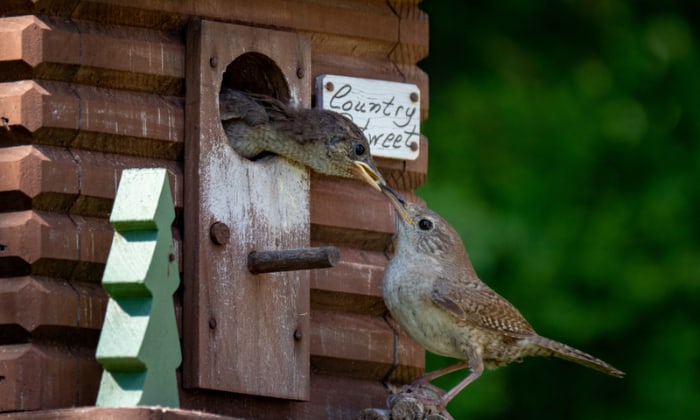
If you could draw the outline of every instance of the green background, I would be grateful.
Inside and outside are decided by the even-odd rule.
[[[420,4],[430,17],[430,56],[420,64],[430,77],[430,114],[422,129],[430,143],[428,181],[418,193],[460,231],[480,278],[518,307],[540,334],[570,344],[603,359],[628,373],[626,379],[617,379],[556,359],[533,358],[488,372],[461,393],[448,408],[456,419],[554,418],[565,419],[700,419],[700,1],[434,1]],[[435,383],[449,387],[467,374],[461,371]],[[428,370],[447,364],[446,359],[428,355]]]

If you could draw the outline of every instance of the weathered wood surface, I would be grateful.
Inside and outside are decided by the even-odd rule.
[[[208,411],[224,415],[230,415],[249,419],[270,420],[277,420],[281,418],[300,419],[353,419],[360,410],[369,407],[380,407],[386,405],[387,390],[379,381],[356,378],[340,375],[331,375],[313,370],[310,380],[311,391],[309,402],[303,402],[274,398],[266,398],[244,395],[237,395],[231,399],[231,394],[206,392],[192,390],[186,391],[181,395],[181,403],[183,407],[207,407]]]
[[[176,208],[181,210],[183,205],[183,179],[181,165],[177,161],[123,155],[43,145],[25,145],[21,146],[3,148],[0,154],[0,198],[0,211],[4,212],[25,210],[30,208],[43,211],[75,214],[105,218],[109,215],[121,174],[124,169],[134,168],[162,167],[167,168]]]
[[[284,250],[254,251],[249,254],[247,264],[248,270],[253,274],[271,273],[285,271],[317,269],[333,267],[337,265],[340,258],[338,250],[334,247],[330,246],[324,246],[322,247],[313,247]]]
[[[129,0],[93,1],[74,1],[47,0],[39,2],[8,2],[0,4],[0,15],[8,16],[39,13],[44,15],[99,22],[101,27],[135,26],[163,31],[155,38],[146,30],[140,37],[147,39],[161,39],[165,45],[170,46],[168,34],[183,31],[191,15],[219,21],[259,25],[308,34],[311,38],[313,52],[312,65],[315,75],[327,73],[414,83],[421,88],[421,115],[427,117],[428,95],[428,76],[415,65],[428,54],[428,18],[415,1],[383,1],[361,2],[349,0],[329,2],[272,0],[263,3],[249,2],[237,2],[233,4],[225,0],[177,3],[165,0],[146,0],[135,3]],[[87,82],[104,83],[109,80],[117,84],[128,83],[143,89],[144,85],[156,89],[173,91],[184,84],[172,81],[172,76],[185,67],[183,58],[172,61],[164,60],[163,67],[170,67],[166,76],[162,70],[158,75],[165,80],[160,82],[142,78],[149,73],[148,68],[137,67],[131,70],[138,76],[127,76],[119,70],[111,77],[82,76]],[[102,56],[122,56],[126,50],[148,51],[154,48],[122,42],[96,44],[110,51]],[[101,65],[113,70],[114,64],[101,64],[98,58],[100,54],[94,52],[96,58],[88,64],[99,70]],[[58,69],[51,73],[70,78],[71,73]],[[32,77],[43,70],[34,68],[30,72]],[[119,35],[109,35],[110,30],[100,30],[113,38]],[[131,77],[134,82],[124,82]],[[58,22],[50,22],[55,26],[59,26]],[[29,70],[20,66],[25,73]],[[42,61],[53,62],[48,58]]]
[[[424,358],[424,350],[417,346],[403,333],[398,338],[398,360],[394,361],[395,347],[394,334],[382,317],[322,310],[312,310],[311,319],[313,326],[311,344],[312,364],[318,370],[330,373],[347,375],[362,378],[373,378],[380,382],[396,361],[400,365],[392,374],[391,380],[399,382],[409,381],[419,375]]]
[[[0,346],[0,371],[4,377],[0,387],[0,412],[10,411],[39,410],[93,404],[97,393],[96,385],[99,381],[101,369],[94,358],[94,354],[85,351],[83,342],[85,338],[80,336],[79,330],[65,330],[61,332],[72,339],[67,343],[57,344],[55,336],[53,342],[40,336],[32,343],[4,344]],[[4,331],[2,336],[6,339],[13,338]],[[92,340],[93,350],[97,340]]]
[[[146,28],[125,28],[120,26],[104,24],[98,25],[85,21],[69,21],[56,17],[39,17],[32,15],[5,17],[0,31],[4,47],[0,52],[0,81],[35,78],[39,79],[60,80],[83,84],[182,96],[184,92],[184,44],[175,34]]]
[[[220,120],[218,98],[226,66],[247,52],[261,53],[273,60],[279,68],[257,69],[273,79],[280,70],[293,101],[299,106],[309,106],[310,86],[300,82],[297,73],[310,74],[310,50],[307,38],[296,34],[206,21],[194,22],[188,34],[188,76],[187,89],[192,98],[187,104],[188,126],[185,165],[187,202],[195,204],[185,215],[185,235],[190,239],[185,250],[184,343],[185,352],[184,381],[190,387],[301,400],[309,399],[309,272],[299,271],[253,275],[246,269],[250,251],[307,247],[309,243],[309,177],[306,169],[283,159],[253,162],[237,155],[229,145]],[[214,222],[225,224],[230,231],[230,241],[219,246],[210,239],[210,227]]]
[[[40,144],[168,159],[173,160],[182,157],[184,137],[184,112],[181,99],[176,97],[157,96],[138,92],[119,91],[88,86],[49,81],[24,80],[13,82],[0,83],[0,112],[8,127],[2,131],[3,145]]]
[[[234,418],[200,411],[187,410],[157,407],[82,407],[78,408],[73,408],[50,410],[44,410],[36,412],[21,412],[5,414],[0,414],[0,418],[7,420],[43,420],[47,419],[58,420],[92,420],[96,419],[105,420],[121,420],[125,419],[136,420],[216,420],[230,419]]]
[[[107,298],[104,292],[99,285],[82,282],[72,282],[37,276],[5,277],[0,283],[0,325],[14,324],[27,332],[41,334],[40,327],[62,328],[66,331],[73,329],[81,329],[98,330],[102,324]]]
[[[0,33],[4,39],[0,55],[0,137],[0,315],[0,367],[14,379],[0,380],[0,411],[94,404],[101,369],[93,357],[107,300],[99,284],[112,235],[107,219],[123,168],[168,167],[177,212],[173,232],[176,256],[183,270],[183,215],[190,211],[184,199],[185,97],[185,29],[192,16],[301,33],[310,38],[311,68],[302,78],[309,85],[317,75],[327,73],[413,83],[421,87],[421,118],[427,117],[428,77],[415,64],[428,54],[428,20],[415,1],[313,1],[231,2],[227,0],[208,0],[199,2],[83,0],[0,1]],[[364,335],[353,335],[379,353],[390,345],[380,292],[381,277],[386,260],[382,252],[391,236],[393,221],[388,205],[366,187],[354,182],[311,174],[310,204],[311,246],[335,245],[341,250],[341,263],[332,270],[315,270],[310,273],[311,316],[319,310],[348,315],[346,327],[352,329],[352,315],[362,313]],[[181,389],[182,406],[208,409],[230,415],[309,418],[352,418],[362,408],[384,406],[386,391],[377,379],[388,360],[368,361],[366,354],[357,355],[327,346],[311,346],[310,400],[304,403],[197,389]],[[417,161],[376,159],[389,184],[407,193],[423,184],[427,170],[427,140],[421,137],[421,154]],[[417,375],[423,365],[419,347],[402,338],[399,357],[404,378]],[[334,337],[354,336],[347,331],[339,335],[325,324],[310,324],[306,337],[346,345]],[[183,308],[181,291],[175,296],[178,326],[181,330]],[[38,374],[24,375],[45,359],[41,372],[47,380],[37,381]],[[334,216],[323,210],[333,201],[344,200]],[[19,346],[32,357],[14,357],[6,350]],[[354,357],[369,370],[352,369]]]

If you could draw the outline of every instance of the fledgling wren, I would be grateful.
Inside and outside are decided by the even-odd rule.
[[[465,379],[431,403],[443,411],[448,402],[463,389],[482,374],[484,367],[495,368],[529,356],[553,356],[574,362],[616,377],[623,377],[624,373],[603,361],[567,345],[538,335],[517,309],[478,278],[458,233],[439,215],[425,207],[407,202],[397,193],[383,185],[382,190],[396,208],[396,227],[395,252],[385,271],[383,281],[383,299],[393,318],[414,340],[433,353],[463,360],[457,364],[419,377],[409,388],[417,389],[438,377],[466,367],[471,371]]]
[[[273,153],[305,165],[320,173],[344,177],[356,177],[368,183],[376,189],[386,182],[378,170],[370,154],[370,147],[366,138],[360,129],[349,119],[332,111],[317,109],[299,109],[291,107],[272,97],[257,94],[247,93],[232,89],[224,89],[219,96],[220,113],[223,126],[230,144],[235,151],[245,158],[254,159],[265,153]]]

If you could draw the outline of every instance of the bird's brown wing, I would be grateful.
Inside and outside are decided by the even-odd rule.
[[[252,93],[246,94],[259,105],[263,107],[267,114],[270,120],[275,121],[293,119],[295,113],[293,108],[285,104],[279,100],[273,97],[265,95]]]
[[[220,93],[219,99],[220,107],[220,117],[222,121],[239,120],[249,125],[254,126],[260,125],[266,123],[269,119],[268,115],[264,107],[244,93],[233,89],[227,89]]]
[[[534,335],[535,331],[515,307],[506,300],[480,281],[460,281],[440,276],[435,283],[431,297],[432,301],[459,319],[463,321],[479,327],[507,334],[516,337],[524,337]]]

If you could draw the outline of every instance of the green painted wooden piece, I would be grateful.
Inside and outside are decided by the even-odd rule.
[[[179,407],[176,368],[181,364],[181,354],[172,296],[180,282],[177,261],[174,257],[171,227],[175,214],[166,169],[128,169],[123,172],[110,219],[115,231],[102,282],[110,297],[97,350],[96,357],[104,369],[96,405],[109,406],[159,405],[169,407]]]

